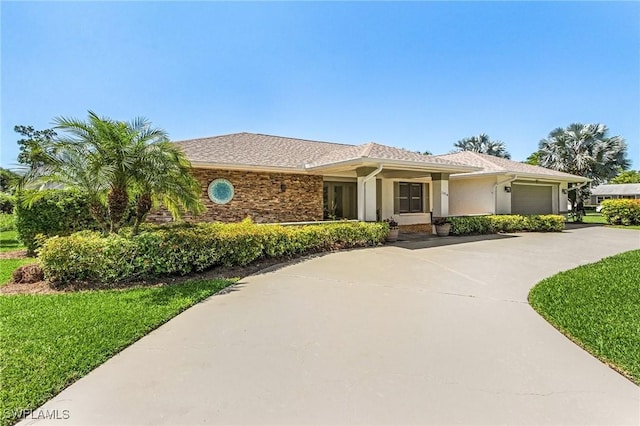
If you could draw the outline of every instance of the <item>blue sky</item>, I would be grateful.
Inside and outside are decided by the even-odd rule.
[[[515,160],[524,160],[551,130],[575,122],[601,122],[626,139],[634,169],[640,167],[640,3],[520,2],[337,2],[325,3],[303,2],[229,3],[205,2],[1,2],[1,166],[15,165],[18,135],[12,129],[17,123],[47,129],[56,115],[85,118],[87,109],[108,117],[125,120],[144,115],[176,140],[244,131],[346,143],[378,142],[414,150],[447,153],[458,139],[484,132],[504,142]]]

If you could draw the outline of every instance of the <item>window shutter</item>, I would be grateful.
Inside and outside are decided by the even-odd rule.
[[[393,210],[394,214],[399,214],[399,201],[400,193],[399,182],[394,182],[393,185],[393,192],[394,206]]]
[[[427,213],[430,212],[430,188],[428,183],[425,183],[423,189],[423,198],[424,202],[423,203],[423,212]]]

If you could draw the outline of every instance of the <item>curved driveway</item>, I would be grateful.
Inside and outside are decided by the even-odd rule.
[[[452,238],[436,242],[410,243],[330,254],[242,280],[236,291],[214,297],[182,314],[127,349],[47,403],[42,409],[69,410],[70,419],[51,422],[58,425],[77,424],[151,425],[248,424],[640,424],[640,389],[565,338],[535,313],[526,302],[529,289],[543,277],[623,251],[640,248],[640,232],[598,227],[569,230],[560,234],[519,234],[484,240]],[[443,242],[456,244],[434,246]]]

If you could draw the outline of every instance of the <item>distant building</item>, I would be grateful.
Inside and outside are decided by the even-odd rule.
[[[603,200],[624,198],[629,199],[640,199],[640,183],[633,183],[629,184],[610,184],[598,186],[592,189],[590,200],[591,204],[600,204]]]

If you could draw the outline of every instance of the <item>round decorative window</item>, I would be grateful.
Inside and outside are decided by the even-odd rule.
[[[224,179],[216,179],[211,182],[208,188],[208,196],[214,203],[219,204],[225,204],[229,202],[233,199],[234,193],[234,187],[228,180]]]

